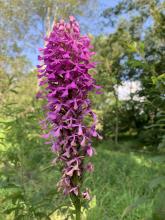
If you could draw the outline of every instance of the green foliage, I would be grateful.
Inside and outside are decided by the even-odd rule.
[[[108,36],[100,36],[95,39],[94,43],[97,53],[96,60],[100,61],[98,65],[96,79],[103,87],[104,93],[102,96],[102,101],[98,108],[102,110],[102,123],[103,133],[105,137],[120,136],[125,132],[136,133],[140,141],[151,150],[156,149],[163,139],[164,130],[162,130],[163,124],[158,127],[159,116],[157,115],[163,111],[165,107],[164,96],[165,89],[164,84],[164,51],[163,47],[164,37],[164,26],[162,22],[164,19],[163,8],[164,10],[164,3],[160,1],[127,1],[123,0],[114,7],[105,10],[103,14],[106,19],[116,23],[116,28],[114,32]],[[138,91],[130,94],[130,98],[124,100],[120,100],[117,89],[122,83],[128,81],[139,82],[141,86]],[[124,16],[120,20],[122,14],[127,14],[127,20]],[[148,25],[146,28],[146,22],[150,20]]]
[[[39,125],[39,120],[43,114],[40,105],[36,104],[36,99],[35,97],[37,85],[35,78],[35,74],[34,72],[26,76],[22,76],[22,81],[7,83],[5,88],[7,92],[14,86],[18,90],[15,92],[11,91],[8,95],[8,102],[2,102],[0,126],[1,130],[0,152],[1,170],[1,178],[0,180],[1,188],[0,192],[1,196],[1,213],[3,213],[2,218],[7,218],[10,214],[10,219],[50,219],[50,214],[64,206],[68,206],[68,200],[63,200],[63,198],[58,196],[56,186],[58,175],[59,175],[57,166],[54,173],[54,167],[51,163],[53,156],[47,144],[46,146],[40,136],[41,131]],[[46,168],[46,176],[44,169]],[[49,168],[46,167],[50,164]],[[15,103],[11,103],[12,100]]]

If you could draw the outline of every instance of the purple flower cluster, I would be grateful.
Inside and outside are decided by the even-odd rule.
[[[91,142],[92,137],[100,137],[96,131],[96,123],[97,121],[95,113],[91,109],[91,103],[88,97],[90,91],[95,90],[98,94],[100,87],[95,85],[95,81],[89,73],[89,70],[95,67],[95,63],[90,61],[91,57],[94,53],[88,37],[80,34],[79,25],[73,16],[70,16],[70,20],[67,24],[62,20],[54,25],[53,29],[49,36],[46,39],[46,44],[44,49],[40,49],[42,55],[38,57],[42,64],[38,66],[38,71],[39,85],[43,88],[38,96],[42,98],[47,99],[47,103],[45,107],[47,111],[46,120],[42,122],[45,130],[47,127],[50,133],[43,134],[43,138],[47,138],[51,141],[47,142],[52,144],[52,151],[58,155],[56,161],[63,163],[62,177],[58,184],[59,188],[63,190],[64,194],[70,194],[72,193],[77,196],[81,196],[86,199],[90,199],[88,189],[84,192],[81,193],[80,187],[84,171],[93,172],[93,166],[91,163],[85,164],[84,160],[86,156],[91,157],[94,152]],[[89,115],[92,119],[92,123],[87,123],[85,122]]]

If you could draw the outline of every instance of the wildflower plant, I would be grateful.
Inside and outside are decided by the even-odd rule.
[[[94,55],[93,48],[88,37],[81,35],[79,25],[73,16],[70,16],[69,22],[65,23],[62,19],[59,23],[55,23],[52,31],[49,36],[45,38],[46,43],[44,48],[40,50],[41,54],[38,58],[42,64],[38,66],[38,72],[39,84],[42,88],[38,95],[38,97],[48,100],[44,108],[46,111],[46,119],[41,122],[43,129],[50,131],[41,135],[45,138],[48,139],[52,150],[56,154],[55,162],[62,164],[62,175],[58,185],[59,190],[62,190],[65,195],[70,195],[72,201],[76,211],[76,219],[80,219],[81,206],[81,202],[83,199],[90,200],[89,190],[85,189],[83,192],[82,185],[83,176],[86,171],[91,172],[93,171],[93,166],[91,162],[86,163],[85,158],[90,157],[95,153],[94,149],[92,146],[92,137],[100,137],[96,130],[97,117],[91,108],[91,102],[89,98],[89,93],[93,90],[98,94],[100,87],[95,84],[95,81],[91,74],[89,74],[89,70],[94,68],[96,64],[90,60],[93,55]],[[90,116],[92,120],[90,124],[85,123],[85,119]]]

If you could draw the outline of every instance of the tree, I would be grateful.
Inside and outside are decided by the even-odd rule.
[[[147,131],[145,128],[149,125],[154,124],[156,120],[156,116],[159,111],[164,108],[164,103],[162,98],[163,92],[158,89],[153,83],[153,78],[161,76],[164,70],[164,54],[163,50],[164,40],[164,24],[163,26],[164,16],[163,11],[164,3],[160,1],[138,1],[140,0],[132,1],[127,1],[123,0],[114,7],[105,10],[103,14],[106,19],[108,19],[117,26],[116,31],[108,36],[107,39],[106,44],[98,49],[98,53],[104,57],[104,62],[102,63],[101,72],[99,68],[99,80],[103,82],[103,79],[108,78],[107,82],[104,80],[105,88],[107,88],[107,84],[112,85],[113,78],[118,79],[118,82],[129,80],[138,80],[141,84],[141,89],[137,93],[140,100],[138,109],[138,113],[135,114],[135,109],[134,107],[135,103],[133,99],[126,103],[131,107],[132,115],[134,115],[135,125],[140,120],[141,122],[144,115],[147,120],[144,120],[143,126],[139,126],[142,133],[148,136],[150,132],[150,140],[147,140],[148,144],[155,144],[159,142],[158,132],[154,129]],[[112,69],[110,70],[104,67],[106,62],[112,63]],[[107,75],[111,71],[114,75]],[[125,14],[124,18],[121,19],[121,15]],[[117,80],[114,84],[118,85]],[[148,20],[148,26],[145,25]],[[115,50],[111,50],[114,46]],[[113,55],[116,53],[116,57]]]

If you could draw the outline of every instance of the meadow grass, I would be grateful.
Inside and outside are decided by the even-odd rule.
[[[160,175],[164,171],[157,165],[153,164],[150,158],[153,156],[149,154],[143,154],[131,152],[132,151],[123,152],[111,150],[112,143],[105,142],[101,144],[97,147],[97,155],[93,158],[93,162],[95,166],[95,172],[91,175],[88,176],[85,184],[89,185],[92,191],[92,194],[95,195],[96,201],[94,207],[88,211],[87,220],[120,220],[125,209],[125,216],[122,217],[126,220],[131,220],[146,219],[151,217],[154,194],[154,192],[148,188],[149,182],[155,177]],[[143,203],[137,207],[133,209],[133,207],[136,207],[135,203]]]
[[[84,212],[82,220],[145,220],[150,218],[152,214],[152,206],[156,192],[149,188],[149,182],[154,178],[162,175],[163,171],[160,165],[154,163],[149,159],[153,157],[151,154],[135,152],[129,149],[131,144],[129,140],[128,147],[126,142],[122,143],[116,148],[111,141],[104,141],[96,146],[97,155],[92,158],[95,168],[94,173],[85,175],[84,181],[84,185],[90,188],[92,196],[89,209]],[[41,187],[51,188],[52,184],[50,185],[55,177],[55,173],[54,171],[50,173],[44,172],[40,174],[40,178],[41,182],[46,183]],[[63,220],[65,217],[56,212],[51,215],[51,220]],[[138,206],[136,208],[136,203],[143,203]],[[7,219],[11,220],[13,219],[9,215]],[[33,185],[34,191],[37,186]],[[1,190],[1,195],[3,194],[3,190]],[[119,149],[126,149],[122,151]],[[29,190],[31,187],[29,183]]]

